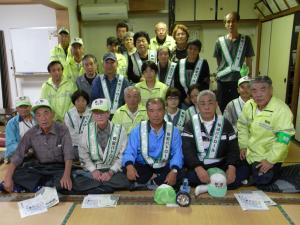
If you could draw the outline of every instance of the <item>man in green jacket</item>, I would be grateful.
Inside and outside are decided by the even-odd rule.
[[[245,103],[243,110],[238,120],[237,126],[238,132],[238,138],[240,149],[240,155],[241,161],[245,159],[250,166],[254,184],[258,185],[265,185],[275,181],[282,164],[287,156],[288,152],[288,145],[291,138],[295,133],[294,127],[292,121],[293,116],[292,113],[287,105],[276,97],[272,96],[272,80],[266,76],[259,76],[250,82],[250,88],[253,100],[251,99]]]
[[[54,120],[58,121],[63,122],[65,113],[73,106],[70,96],[77,90],[76,86],[71,82],[63,78],[63,64],[59,61],[51,61],[48,66],[48,71],[51,76],[42,86],[41,97],[48,100],[52,108],[55,113]]]
[[[79,76],[84,74],[84,70],[82,62],[82,60],[84,56],[84,49],[83,42],[81,38],[76,37],[76,38],[73,39],[71,43],[71,54],[69,55],[68,56],[66,60],[66,65],[64,65],[65,69],[63,73],[64,77],[68,80],[72,81],[75,85],[76,81],[76,80]]]
[[[124,89],[124,93],[125,105],[122,106],[118,108],[114,115],[112,119],[112,123],[122,125],[126,130],[127,134],[129,134],[133,128],[139,124],[142,120],[147,120],[148,118],[146,110],[146,108],[140,104],[141,100],[141,96],[140,91],[137,87],[133,86],[129,86]]]
[[[58,36],[59,44],[57,45],[51,50],[50,55],[50,61],[60,61],[64,66],[66,63],[67,56],[71,54],[70,47],[70,34],[69,30],[63,27],[58,30]]]

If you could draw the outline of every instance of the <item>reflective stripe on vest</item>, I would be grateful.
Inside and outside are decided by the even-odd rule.
[[[243,50],[245,45],[245,41],[246,39],[244,35],[240,35],[240,40],[237,52],[234,62],[233,61],[226,43],[225,36],[219,37],[219,41],[227,66],[228,67],[226,67],[220,71],[217,72],[217,77],[219,78],[228,74],[234,71],[238,72],[240,71],[240,67]]]

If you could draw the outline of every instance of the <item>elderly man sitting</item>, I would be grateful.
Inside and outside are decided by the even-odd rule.
[[[67,127],[60,123],[53,121],[54,115],[52,107],[46,99],[40,99],[35,104],[32,109],[35,114],[37,125],[28,130],[21,140],[16,151],[12,157],[4,178],[1,188],[9,192],[20,190],[31,192],[37,191],[40,186],[55,186],[59,192],[66,194],[83,194],[103,192],[103,189],[99,188],[99,183],[84,177],[77,176],[76,179],[72,179],[72,162],[74,158],[74,153],[70,134]],[[34,160],[23,163],[24,157],[30,148],[34,153]]]
[[[126,130],[127,134],[129,134],[132,129],[139,123],[143,120],[147,120],[148,119],[146,111],[146,108],[140,104],[141,100],[141,95],[140,91],[137,87],[133,86],[128,86],[124,91],[125,105],[124,105],[117,109],[111,121],[115,124],[121,124]]]
[[[216,96],[212,91],[204,90],[199,93],[197,99],[198,106],[200,113],[194,115],[186,125],[182,134],[183,144],[183,150],[185,166],[188,168],[187,176],[192,186],[209,183],[210,181],[209,175],[207,171],[210,168],[217,167],[225,171],[226,175],[228,188],[236,188],[241,185],[242,181],[247,178],[247,167],[240,167],[239,152],[237,137],[233,128],[229,121],[223,118],[223,116],[216,114],[217,105]]]
[[[82,135],[82,140],[79,149],[79,156],[84,168],[87,172],[86,175],[91,178],[99,182],[104,189],[111,188],[112,190],[129,188],[129,183],[126,177],[122,172],[121,167],[121,158],[127,142],[127,135],[125,130],[121,125],[113,124],[109,121],[110,111],[109,103],[107,99],[95,99],[92,104],[91,108],[93,121],[88,124]]]
[[[182,167],[183,160],[182,151],[182,143],[179,130],[170,123],[164,121],[165,109],[164,101],[160,98],[151,98],[147,101],[146,106],[147,112],[149,119],[148,121],[143,121],[136,127],[132,130],[129,136],[128,144],[123,154],[122,165],[126,174],[128,179],[136,184],[148,184],[159,185],[163,183],[166,183],[173,186],[180,181],[180,171]]]
[[[253,180],[256,185],[266,185],[276,180],[278,176],[281,165],[287,156],[288,152],[288,145],[291,138],[295,133],[293,125],[292,113],[286,104],[272,95],[272,80],[266,76],[259,76],[250,82],[250,90],[253,99],[246,102],[237,124],[238,134],[238,138],[240,149],[240,155],[241,159],[245,159],[249,165]]]

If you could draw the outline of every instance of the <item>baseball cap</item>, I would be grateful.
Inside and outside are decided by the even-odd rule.
[[[110,107],[110,105],[107,99],[101,98],[97,98],[99,99],[96,99],[92,102],[91,111],[96,110],[105,111],[109,111]]]
[[[117,61],[117,59],[114,53],[110,52],[106,52],[108,53],[105,53],[103,57],[103,61],[106,61],[110,59],[114,61]]]
[[[165,184],[163,184],[156,188],[154,196],[154,201],[158,204],[175,204],[176,202],[176,193],[172,186]]]
[[[242,83],[246,82],[250,82],[250,78],[247,76],[245,76],[241,78],[238,80],[238,85],[239,87]]]
[[[37,100],[34,104],[33,108],[32,106],[32,111],[35,112],[38,108],[43,107],[47,107],[51,109],[51,111],[53,110],[47,99],[41,99]]]
[[[23,106],[30,106],[32,105],[30,101],[29,97],[25,96],[20,96],[16,98],[16,107]]]
[[[226,195],[227,189],[226,176],[224,171],[218,168],[214,167],[207,170],[208,173],[210,177],[210,184],[208,184],[208,192],[211,196],[216,197],[223,197]]]
[[[62,27],[58,30],[58,34],[64,33],[69,34],[70,33],[68,29],[64,27]]]
[[[77,37],[72,40],[71,45],[76,44],[81,44],[79,45],[83,46],[83,42],[81,38]]]

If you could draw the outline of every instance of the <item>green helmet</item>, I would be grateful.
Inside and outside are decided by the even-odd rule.
[[[154,201],[158,204],[175,204],[176,202],[176,193],[172,186],[165,184],[161,184],[156,190],[154,196]]]

